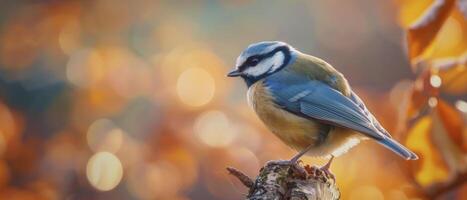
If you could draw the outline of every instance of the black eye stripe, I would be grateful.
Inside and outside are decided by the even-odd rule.
[[[260,62],[266,58],[273,56],[276,53],[280,51],[283,51],[287,58],[288,57],[290,56],[289,46],[280,46],[278,47],[277,47],[270,52],[264,54],[254,55],[247,58],[244,63],[240,66],[239,65],[239,70],[242,71],[248,67],[257,65]],[[256,63],[252,61],[255,60],[257,59]]]
[[[255,66],[264,58],[251,57],[245,61],[245,64],[248,66]]]

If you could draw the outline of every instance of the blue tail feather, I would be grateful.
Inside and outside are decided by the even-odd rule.
[[[385,138],[377,141],[383,145],[387,148],[391,150],[407,160],[417,160],[418,158],[418,156],[414,153],[405,147],[401,144],[391,138]]]

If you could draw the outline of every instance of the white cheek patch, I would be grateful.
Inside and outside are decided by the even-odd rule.
[[[273,72],[275,71],[283,64],[285,57],[282,51],[280,51],[275,54],[274,55],[274,56],[269,59],[271,62],[270,67],[271,67],[269,71],[269,72]]]
[[[273,56],[262,61],[255,66],[247,68],[247,69],[243,72],[249,76],[254,76],[252,77],[260,76],[264,74],[269,72],[273,72],[279,68],[283,63],[285,58],[284,54],[280,51],[276,53]]]
[[[260,62],[255,66],[249,67],[246,69],[245,69],[243,73],[247,74],[246,75],[254,77],[259,76],[269,71],[270,66],[265,64],[262,64],[265,62]]]

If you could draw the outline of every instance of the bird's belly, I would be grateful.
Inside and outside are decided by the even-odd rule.
[[[301,150],[313,144],[318,145],[319,135],[319,125],[312,121],[294,115],[282,110],[275,108],[272,106],[268,108],[263,108],[260,106],[255,109],[259,117],[270,130],[273,133],[289,146],[297,150]]]
[[[265,88],[260,85],[255,84],[249,89],[248,99],[250,104],[266,127],[285,143],[289,146],[297,150],[301,150],[315,143],[319,140],[319,132],[320,124],[302,117],[293,114],[278,107],[273,101],[272,97],[265,90]]]
[[[248,93],[248,101],[267,128],[286,144],[299,152],[311,145],[316,145],[308,151],[307,155],[320,156],[325,156],[332,155],[337,156],[345,152],[353,146],[359,143],[359,139],[357,134],[349,129],[337,127],[333,127],[329,133],[323,137],[320,132],[320,128],[323,126],[320,122],[298,116],[280,108],[279,106],[274,103],[272,96],[268,93],[267,89],[260,84],[256,83],[250,87]]]

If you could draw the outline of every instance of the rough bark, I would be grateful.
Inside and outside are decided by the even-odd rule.
[[[332,174],[324,170],[314,167],[307,166],[303,167],[298,164],[293,165],[270,161],[260,170],[259,174],[254,181],[243,173],[236,169],[232,168],[226,168],[231,174],[239,179],[245,186],[249,188],[249,192],[246,198],[248,200],[330,200],[339,199],[340,195],[338,188],[335,184],[335,180]]]

